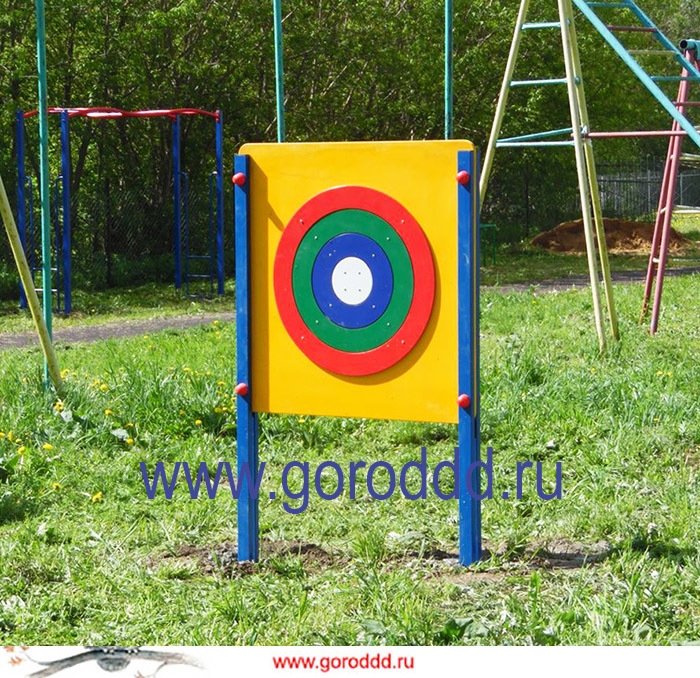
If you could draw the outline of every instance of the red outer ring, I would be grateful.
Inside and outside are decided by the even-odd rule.
[[[274,291],[279,314],[288,333],[300,350],[317,365],[331,372],[348,376],[364,376],[380,372],[399,362],[414,348],[425,330],[431,315],[435,296],[435,269],[429,244],[418,222],[400,203],[380,191],[360,186],[340,186],[321,192],[302,205],[290,220],[281,237],[275,257],[274,270]],[[357,353],[340,351],[325,344],[314,335],[301,318],[295,304],[292,285],[292,274],[295,255],[304,236],[320,219],[331,213],[346,209],[360,209],[371,212],[391,225],[405,244],[413,266],[414,286],[411,307],[401,327],[387,342],[371,350]]]

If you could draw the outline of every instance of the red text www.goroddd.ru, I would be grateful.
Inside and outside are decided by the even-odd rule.
[[[388,500],[399,486],[401,494],[408,500],[426,499],[429,490],[442,500],[458,499],[460,495],[460,473],[458,448],[455,448],[453,461],[441,461],[429,472],[427,460],[427,449],[422,447],[420,461],[411,461],[396,469],[387,461],[378,461],[368,465],[365,461],[350,462],[347,473],[336,461],[323,461],[312,469],[309,462],[292,461],[285,465],[280,479],[284,498],[298,504],[293,506],[288,500],[283,503],[284,511],[297,515],[307,509],[311,492],[328,501],[336,499],[347,490],[351,499],[357,499],[358,471],[367,470],[364,485],[370,497],[377,500]],[[261,462],[254,476],[246,463],[241,464],[235,475],[230,462],[218,462],[215,472],[203,461],[196,471],[184,460],[176,463],[168,471],[164,462],[157,462],[151,475],[146,462],[141,462],[140,466],[146,493],[149,499],[155,499],[160,484],[165,497],[171,500],[179,483],[181,490],[186,489],[192,499],[198,499],[203,483],[209,500],[216,498],[221,480],[227,481],[221,488],[222,492],[230,491],[232,498],[237,501],[243,492],[254,498],[259,496],[266,464]],[[522,461],[516,463],[516,482],[515,497],[522,500],[524,478],[528,475],[536,474],[536,491],[539,498],[545,501],[562,498],[562,462],[555,462],[555,479],[553,492],[545,492],[543,462]],[[492,499],[494,495],[493,449],[488,447],[486,460],[472,463],[467,469],[464,484],[470,497],[477,500]],[[495,495],[507,499],[512,495],[509,489]],[[382,492],[376,489],[381,474]],[[274,500],[278,494],[272,490],[268,496]],[[328,492],[329,484],[334,489]]]

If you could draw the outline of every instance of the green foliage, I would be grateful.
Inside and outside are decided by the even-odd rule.
[[[47,24],[50,104],[57,106],[113,106],[127,109],[176,107],[223,108],[226,125],[226,163],[242,141],[274,140],[274,74],[271,6],[256,0],[129,0],[56,0],[47,6]],[[284,0],[284,20],[288,132],[290,141],[363,139],[438,138],[442,136],[443,8],[442,0]],[[170,252],[172,235],[170,127],[167,121],[73,121],[74,236],[82,265],[75,268],[88,284],[101,284],[113,274],[102,269],[95,252],[156,256]],[[485,146],[518,6],[515,0],[455,0],[455,134]],[[486,215],[502,224],[527,222],[534,232],[576,212],[573,155],[566,149],[541,152],[512,150],[499,153]],[[592,123],[596,129],[667,126],[669,121],[584,20],[579,20],[579,34]],[[9,186],[14,175],[13,111],[36,109],[36,75],[32,2],[0,0],[0,43],[4,68],[0,70],[0,88],[7,93],[0,114],[0,125],[8,142],[0,147],[0,170]],[[504,132],[516,134],[565,126],[568,110],[564,88],[552,87],[514,91]],[[529,32],[523,43],[517,78],[560,76],[564,68],[557,31]],[[206,193],[207,173],[212,170],[212,121],[190,118],[183,123],[183,162],[200,194]],[[689,0],[672,0],[649,10],[674,41],[698,31],[697,18]],[[663,154],[664,140],[602,142],[597,148],[601,160]],[[37,173],[35,119],[27,121],[29,173]],[[531,18],[553,19],[554,2],[538,0],[532,3]],[[51,161],[55,176],[59,159],[57,121],[52,120]],[[112,233],[101,226],[107,211],[120,214]],[[141,271],[142,281],[169,274],[169,267]],[[630,36],[632,47],[650,37]],[[651,61],[650,69],[668,67]]]

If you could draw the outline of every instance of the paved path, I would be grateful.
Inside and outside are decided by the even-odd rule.
[[[490,288],[504,293],[533,291],[537,293],[544,293],[558,291],[563,291],[575,288],[587,287],[589,283],[588,275],[576,275],[565,277],[522,283],[505,284],[501,286],[495,286]],[[646,270],[641,271],[620,271],[612,273],[613,283],[619,284],[644,282],[646,275]],[[700,273],[700,266],[684,267],[667,269],[665,273],[666,278]]]
[[[169,329],[185,329],[210,323],[216,320],[227,322],[234,320],[234,312],[220,312],[191,315],[170,316],[148,319],[67,327],[54,330],[54,338],[57,344],[73,344],[81,342],[92,342],[112,338],[127,338]],[[588,275],[577,275],[527,283],[509,284],[489,288],[504,293],[533,291],[538,294],[584,287],[588,286]],[[34,332],[26,332],[15,334],[0,334],[0,350],[38,345],[38,341]],[[624,271],[612,273],[613,283],[638,283],[645,280],[646,271]],[[700,266],[667,269],[666,276],[671,277],[700,273]]]
[[[169,329],[185,329],[210,323],[216,320],[228,322],[234,319],[233,311],[232,312],[208,313],[192,315],[180,315],[138,320],[129,320],[117,323],[115,322],[65,327],[54,330],[54,339],[57,344],[63,343],[70,344],[81,342],[92,342],[112,338],[127,338]],[[15,334],[0,334],[0,350],[38,345],[38,340],[34,331]]]

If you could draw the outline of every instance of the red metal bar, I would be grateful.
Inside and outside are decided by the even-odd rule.
[[[629,131],[607,132],[588,132],[582,136],[593,139],[598,138],[625,138],[648,137],[682,137],[687,136],[687,132],[677,129],[675,130],[641,131]]]
[[[126,111],[121,109],[108,107],[92,107],[64,108],[52,107],[47,111],[51,114],[59,114],[66,110],[70,117],[83,117],[97,119],[140,118],[168,117],[173,119],[178,115],[200,115],[214,118],[218,120],[219,113],[193,108],[167,109],[160,109],[133,111]],[[38,115],[38,110],[23,113],[25,118],[29,118]]]
[[[607,25],[606,28],[611,31],[626,32],[639,32],[650,33],[657,32],[658,29],[651,27],[623,26]]]
[[[675,101],[672,103],[676,106],[677,106],[682,104],[687,107],[700,107],[700,101],[695,101],[683,102]]]

